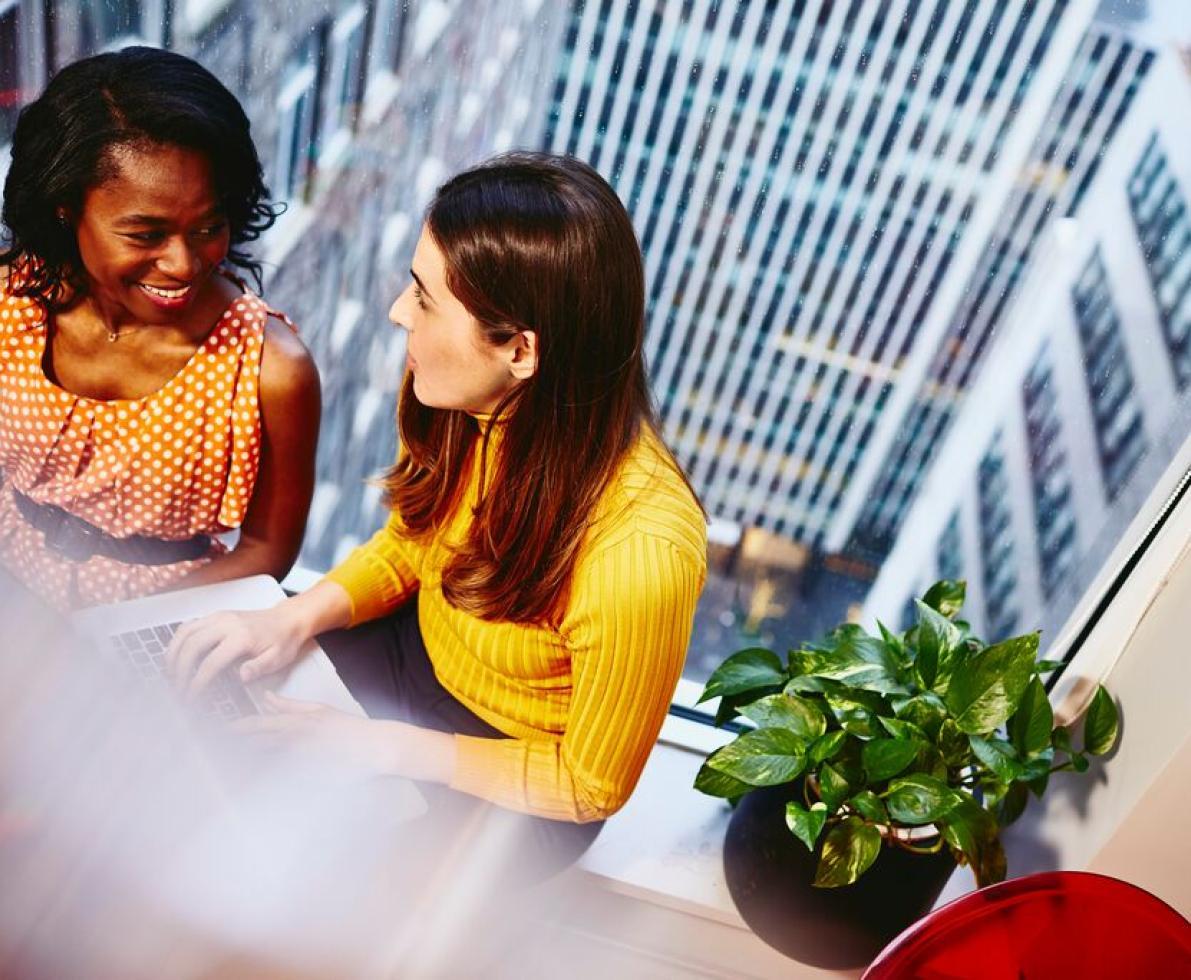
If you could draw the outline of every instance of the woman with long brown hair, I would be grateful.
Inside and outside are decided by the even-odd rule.
[[[630,795],[659,731],[683,665],[696,601],[705,578],[705,521],[701,507],[657,432],[643,363],[644,289],[641,256],[628,215],[610,187],[587,165],[565,157],[518,154],[496,159],[447,181],[431,203],[411,267],[412,282],[393,304],[389,319],[408,331],[408,368],[398,410],[402,455],[384,480],[392,515],[386,526],[311,589],[266,612],[220,615],[182,628],[170,652],[178,675],[197,688],[237,659],[241,677],[252,679],[291,664],[305,640],[317,635],[371,718],[365,720],[277,699],[277,713],[258,721],[260,729],[308,736],[352,767],[426,781],[433,803],[461,794],[529,815],[530,836],[565,861],[573,859]]]

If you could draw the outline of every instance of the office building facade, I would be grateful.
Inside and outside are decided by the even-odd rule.
[[[1120,28],[1096,20],[1083,36],[1007,197],[999,203],[1001,214],[974,267],[968,270],[961,298],[953,310],[927,371],[896,431],[863,462],[861,477],[864,491],[851,493],[833,544],[868,553],[885,554],[895,543],[909,508],[913,504],[960,407],[982,369],[997,333],[1008,328],[1008,316],[1055,220],[1075,213],[1083,203],[1102,162],[1153,64],[1156,52],[1143,40]]]
[[[545,137],[547,148],[578,154],[611,180],[634,216],[647,264],[649,334],[647,352],[667,436],[714,517],[841,549],[878,474],[865,460],[884,453],[902,421],[1002,212],[1035,133],[1091,20],[1096,5],[1062,0],[1016,5],[955,2],[722,3],[691,0],[679,3],[593,2],[572,4]]]
[[[1191,386],[1187,374],[1187,345],[1191,330],[1191,177],[1191,62],[1185,51],[1169,46],[1149,48],[1150,66],[1115,140],[1082,194],[1037,241],[1037,255],[990,345],[987,361],[962,404],[866,602],[864,615],[897,621],[909,595],[937,577],[966,578],[970,599],[968,614],[978,630],[993,639],[1041,625],[1045,642],[1054,638],[1081,595],[1104,568],[1149,495],[1187,461],[1187,435],[1191,430]]]

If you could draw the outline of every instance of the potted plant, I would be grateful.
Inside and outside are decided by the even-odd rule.
[[[749,648],[728,657],[711,676],[700,700],[719,698],[716,725],[747,719],[736,739],[708,756],[694,783],[697,790],[732,801],[734,809],[725,842],[725,871],[733,898],[746,921],[768,943],[804,962],[836,968],[864,965],[893,936],[932,906],[956,863],[971,867],[980,886],[1003,880],[1007,870],[1000,829],[1021,815],[1030,795],[1042,796],[1052,772],[1088,769],[1088,756],[1110,752],[1118,737],[1118,710],[1103,686],[1098,688],[1085,715],[1081,748],[1075,748],[1071,730],[1056,726],[1042,677],[1061,665],[1037,659],[1039,633],[1029,633],[987,646],[959,616],[966,584],[940,580],[916,603],[917,623],[900,635],[879,625],[876,637],[855,624],[840,625],[821,640],[790,651],[785,661],[769,649]]]

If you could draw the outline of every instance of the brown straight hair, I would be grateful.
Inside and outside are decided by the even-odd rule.
[[[611,188],[591,167],[571,157],[521,153],[501,156],[454,177],[439,189],[427,212],[426,226],[445,259],[447,287],[474,317],[486,342],[499,345],[524,329],[536,333],[538,362],[535,374],[504,398],[483,430],[464,412],[429,408],[418,403],[407,375],[397,413],[403,454],[384,479],[388,504],[398,512],[411,538],[426,538],[448,521],[459,499],[465,464],[474,445],[492,467],[468,535],[443,569],[442,590],[451,605],[487,620],[546,622],[560,608],[594,508],[631,446],[644,429],[658,432],[643,359],[644,279],[641,255],[629,216]],[[502,427],[499,450],[489,462],[488,443],[495,424]]]

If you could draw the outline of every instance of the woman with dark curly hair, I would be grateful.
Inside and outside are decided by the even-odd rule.
[[[63,69],[18,119],[4,195],[5,246],[0,255],[0,562],[27,585],[62,608],[102,603],[169,588],[262,573],[284,576],[298,553],[311,493],[320,408],[318,373],[290,323],[248,290],[228,266],[260,274],[246,247],[275,221],[247,118],[237,100],[210,72],[184,56],[152,48],[132,47],[79,61]],[[231,552],[214,536],[236,528],[241,536]]]

